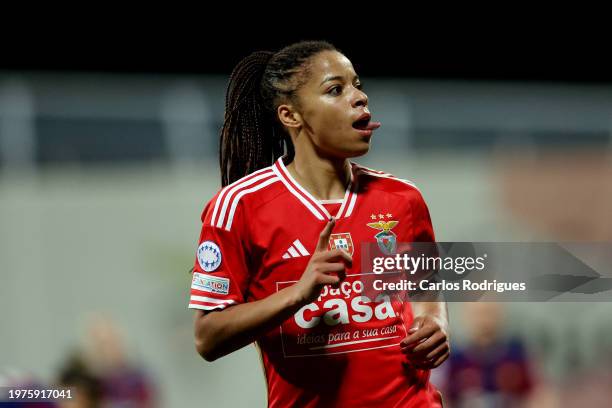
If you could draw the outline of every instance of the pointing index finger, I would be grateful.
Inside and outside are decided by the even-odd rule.
[[[331,217],[323,229],[320,234],[319,239],[316,250],[319,252],[327,250],[328,245],[331,232],[335,224],[335,218]]]

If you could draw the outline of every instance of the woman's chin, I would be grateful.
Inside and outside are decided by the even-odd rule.
[[[370,143],[368,142],[360,142],[362,143],[358,143],[353,146],[351,146],[351,148],[347,153],[347,158],[353,157],[357,157],[365,155],[369,151],[370,147]]]

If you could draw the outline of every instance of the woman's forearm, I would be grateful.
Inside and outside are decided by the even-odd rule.
[[[195,318],[195,338],[197,351],[206,361],[213,361],[245,346],[256,340],[271,329],[279,325],[303,306],[303,302],[296,293],[294,285],[260,300],[236,305],[223,310],[206,313],[200,310],[196,311]]]
[[[421,302],[415,301],[411,303],[414,318],[415,317],[428,316],[438,320],[440,324],[447,328],[449,323],[448,312],[446,302],[442,301],[437,301]]]

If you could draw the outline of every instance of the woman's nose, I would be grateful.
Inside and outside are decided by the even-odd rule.
[[[368,104],[368,98],[366,94],[362,90],[356,89],[355,92],[354,99],[352,105],[354,107],[367,106]]]

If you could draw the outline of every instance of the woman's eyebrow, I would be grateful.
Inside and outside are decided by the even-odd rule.
[[[333,76],[329,76],[324,79],[321,83],[320,85],[322,85],[326,82],[336,80],[342,80],[343,78],[344,77],[340,75],[337,75]]]
[[[339,75],[333,75],[327,77],[321,82],[320,86],[329,81],[338,80],[343,80],[344,78],[343,76]],[[355,75],[352,82],[359,80],[359,76]]]

